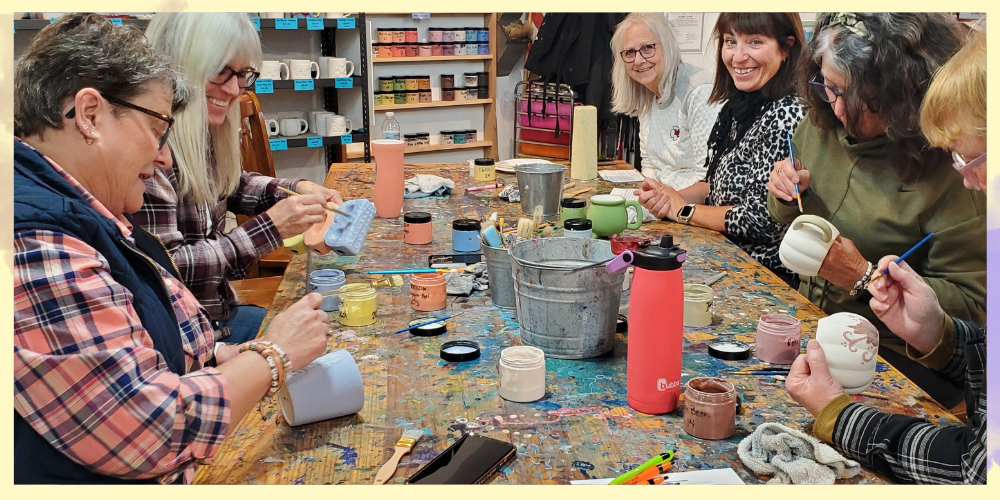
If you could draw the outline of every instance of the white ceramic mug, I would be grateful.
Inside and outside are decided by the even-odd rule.
[[[362,410],[364,403],[364,387],[359,368],[350,353],[342,349],[323,355],[290,376],[278,393],[279,402],[286,421],[292,426],[296,426],[356,413]]]
[[[275,19],[280,18],[284,18],[286,13],[282,12],[268,12],[263,14],[267,15],[266,16],[266,18]]]
[[[865,318],[857,314],[846,312],[841,312],[818,320],[816,334],[816,339],[823,349],[831,376],[841,385],[847,394],[858,394],[867,389],[873,381],[878,357],[879,335],[877,328]]]
[[[277,80],[288,79],[290,73],[289,68],[285,63],[275,60],[263,60],[260,78],[265,79]],[[281,76],[281,71],[282,67],[286,73],[284,77]]]
[[[316,62],[309,60],[301,60],[291,59],[288,64],[291,75],[291,79],[312,79],[320,77],[320,67]],[[315,68],[315,73],[313,72],[313,68]]]
[[[278,135],[280,130],[280,126],[278,120],[274,119],[265,119],[265,125],[267,129],[268,136],[270,137]]]
[[[801,276],[809,277],[818,275],[819,270],[834,241],[839,235],[839,231],[828,221],[818,216],[806,214],[796,218],[787,231],[779,247],[779,257],[781,261],[787,268]]]
[[[344,116],[340,115],[335,115],[332,119],[335,124],[339,127],[343,127],[345,131],[344,133],[350,133],[354,130],[352,121]]]
[[[350,13],[331,13],[327,12],[329,13],[324,13],[325,18],[341,18],[348,17],[352,14]]]
[[[328,123],[337,115],[332,112],[324,111],[316,114],[316,133],[322,135],[327,135]]]
[[[345,58],[331,57],[326,57],[327,65],[328,66],[327,71],[322,74],[329,78],[345,78],[353,76],[355,67],[353,62]]]
[[[281,119],[279,123],[280,125],[280,133],[284,136],[298,136],[308,131],[309,124],[306,120],[297,118],[288,118],[286,119]]]
[[[308,116],[309,132],[313,134],[319,133],[320,128],[317,128],[317,118],[322,114],[328,112],[321,110],[316,110],[308,112]]]
[[[344,117],[337,115],[326,120],[326,136],[337,136],[346,134],[352,131],[347,124],[348,120],[337,120]]]

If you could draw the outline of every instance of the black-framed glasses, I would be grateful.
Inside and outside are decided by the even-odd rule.
[[[624,62],[631,63],[635,61],[637,53],[647,60],[654,56],[656,47],[657,44],[643,44],[638,50],[634,49],[629,49],[621,51],[620,54]]]
[[[138,111],[158,119],[166,122],[167,126],[159,140],[157,149],[162,149],[166,142],[170,131],[174,122],[174,118],[164,114],[128,102],[111,96],[102,95],[103,98],[112,103]],[[71,119],[75,117],[75,106],[65,114],[65,117]]]
[[[209,82],[218,85],[224,85],[235,76],[240,87],[244,89],[249,89],[255,82],[261,73],[253,68],[248,68],[238,71],[226,66],[218,76]]]
[[[816,96],[824,102],[833,104],[838,98],[843,98],[844,94],[825,84],[825,80],[821,74],[817,73],[810,79],[808,83]]]

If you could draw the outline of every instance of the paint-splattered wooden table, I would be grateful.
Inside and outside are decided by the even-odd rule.
[[[689,255],[682,270],[686,281],[701,281],[725,269],[729,273],[715,284],[715,317],[711,327],[685,329],[683,382],[700,375],[724,376],[734,383],[746,401],[733,438],[719,441],[697,440],[683,431],[681,409],[666,415],[645,415],[631,410],[626,401],[626,337],[618,334],[614,354],[579,361],[547,359],[547,396],[538,402],[523,404],[504,401],[498,394],[497,362],[502,348],[520,343],[515,315],[495,309],[484,291],[465,298],[449,297],[449,308],[439,315],[472,309],[450,322],[446,336],[426,338],[390,333],[427,314],[409,308],[408,283],[400,289],[380,289],[377,322],[369,327],[342,328],[332,314],[330,349],[348,349],[357,361],[365,384],[365,407],[358,415],[289,428],[275,402],[264,403],[238,424],[210,465],[199,468],[196,483],[246,483],[371,484],[377,471],[389,457],[404,428],[423,428],[424,436],[402,461],[392,481],[401,482],[468,430],[513,443],[519,456],[498,478],[497,483],[566,483],[575,479],[614,477],[665,450],[678,450],[672,471],[732,467],[748,484],[766,481],[742,466],[735,446],[762,422],[777,422],[808,431],[814,419],[789,397],[782,384],[767,377],[726,376],[732,370],[760,366],[755,358],[742,362],[724,362],[708,355],[706,341],[721,337],[753,342],[757,319],[767,312],[786,312],[803,320],[803,341],[814,336],[816,321],[824,314],[717,232],[657,221],[627,235],[672,234]],[[472,184],[466,165],[443,164],[406,165],[407,178],[417,173],[441,175],[457,182],[452,196],[405,201],[404,210],[428,211],[434,215],[435,240],[430,246],[413,246],[402,243],[402,219],[375,219],[363,252],[357,257],[315,259],[313,266],[344,269],[350,282],[367,281],[367,270],[427,266],[429,254],[450,254],[450,222],[462,216],[485,216],[498,209],[510,225],[519,215],[519,206],[498,200],[497,190],[464,193]],[[934,422],[955,419],[894,369],[880,361],[871,391],[886,395],[889,399],[857,398],[867,404],[897,413],[925,417]],[[375,173],[371,164],[334,164],[325,183],[340,190],[346,198],[371,197]],[[289,265],[264,324],[305,294],[306,258],[296,256]],[[482,357],[472,362],[446,363],[438,357],[441,342],[468,338],[482,345]],[[610,191],[611,184],[599,180],[577,183],[577,188],[594,187],[586,196]],[[844,483],[884,483],[883,477],[867,472]],[[497,174],[501,182],[515,183],[514,175]]]

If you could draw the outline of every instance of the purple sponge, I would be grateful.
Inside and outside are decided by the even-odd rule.
[[[336,215],[333,223],[328,229],[324,238],[326,245],[340,256],[356,256],[360,251],[376,213],[375,206],[372,202],[366,199],[346,200],[338,209],[348,215]]]

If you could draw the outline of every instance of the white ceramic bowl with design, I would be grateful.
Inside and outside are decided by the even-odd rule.
[[[824,350],[831,376],[841,384],[847,394],[858,394],[867,389],[873,381],[878,357],[879,335],[877,328],[865,318],[854,313],[842,312],[818,320],[816,339]]]

